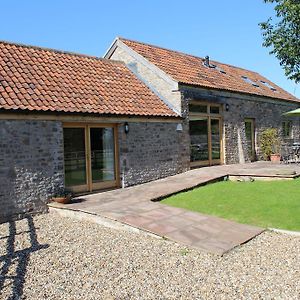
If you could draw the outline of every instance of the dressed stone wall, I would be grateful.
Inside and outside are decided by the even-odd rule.
[[[27,213],[34,212],[43,212],[47,210],[46,202],[56,189],[63,187],[64,182],[63,163],[63,137],[62,126],[60,122],[50,121],[0,120],[0,223],[17,218]]]
[[[186,133],[186,130],[180,131],[176,131],[177,123],[129,123],[129,133],[125,134],[123,125],[119,127],[120,170],[123,180],[124,186],[129,186],[177,174],[189,170],[189,137]]]

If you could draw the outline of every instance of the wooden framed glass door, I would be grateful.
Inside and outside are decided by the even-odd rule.
[[[65,180],[65,186],[72,189],[75,192],[84,191],[88,191],[87,180],[87,169],[86,134],[85,127],[79,126],[70,128],[68,127],[64,128],[64,158]]]
[[[114,187],[119,185],[118,177],[119,179],[117,144],[117,134],[116,125],[112,124],[102,124],[98,125],[90,124],[64,124],[64,148],[65,182],[65,186],[75,192],[84,192]]]
[[[191,164],[196,165],[209,165],[210,158],[209,143],[209,121],[207,117],[200,117],[196,118],[192,118],[190,121],[190,133],[191,145],[190,149],[191,153]]]
[[[196,103],[192,102],[190,106],[190,118],[189,125],[191,146],[190,144],[191,156],[190,160],[191,164],[191,167],[204,166],[212,165],[221,164],[222,160],[222,119],[220,114],[221,106],[216,104]]]
[[[89,127],[89,133],[90,153],[90,158],[88,164],[90,165],[91,189],[93,190],[107,188],[111,187],[116,185],[116,177],[115,148],[114,127]]]

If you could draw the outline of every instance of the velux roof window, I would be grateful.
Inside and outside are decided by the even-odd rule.
[[[211,67],[216,69],[217,70],[221,73],[226,74],[226,72],[218,66],[213,64],[212,63]]]
[[[256,87],[259,87],[259,85],[255,82],[251,80],[251,79],[246,76],[241,76],[244,81]]]
[[[226,74],[226,71],[225,71],[221,68],[218,66],[214,64],[211,64],[207,67],[214,69],[215,69],[221,73],[224,74]],[[204,65],[206,66],[205,63]]]
[[[267,87],[273,91],[276,91],[276,88],[275,88],[270,84],[267,82],[261,80],[260,82]]]

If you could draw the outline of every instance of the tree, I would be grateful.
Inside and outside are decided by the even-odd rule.
[[[300,83],[300,0],[264,0],[265,3],[275,3],[276,21],[270,18],[265,22],[259,24],[261,28],[264,41],[263,46],[272,48],[269,54],[274,54],[278,59],[285,72],[286,76],[297,83]]]

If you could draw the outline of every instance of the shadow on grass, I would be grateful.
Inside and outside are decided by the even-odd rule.
[[[23,291],[27,269],[31,254],[42,249],[46,249],[50,246],[47,244],[43,245],[39,244],[37,238],[36,229],[32,217],[28,216],[26,219],[28,224],[28,231],[23,232],[23,234],[28,234],[30,242],[30,247],[19,250],[15,250],[15,242],[17,233],[16,226],[16,222],[12,221],[8,222],[9,230],[9,235],[0,239],[7,238],[6,249],[6,253],[0,257],[0,299],[4,287],[11,285],[11,293],[7,299],[9,300],[22,299]],[[12,272],[15,275],[7,275]]]

